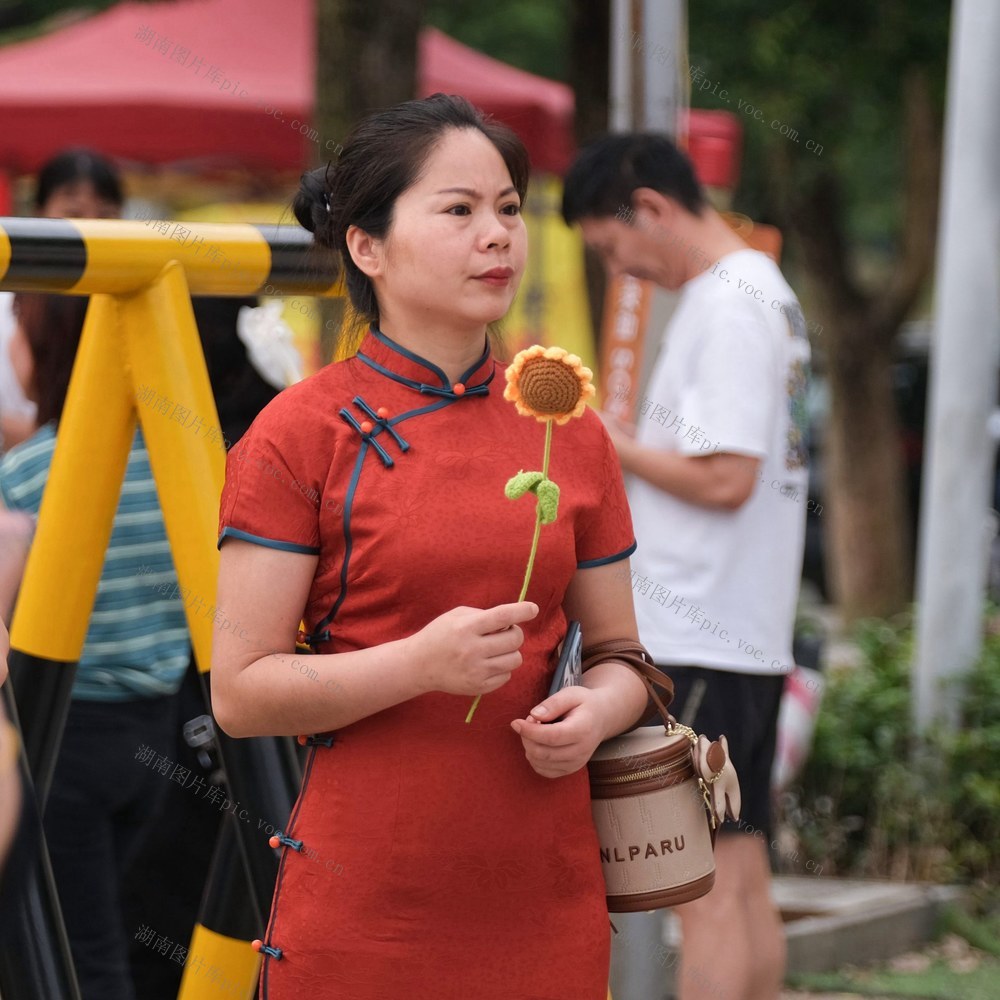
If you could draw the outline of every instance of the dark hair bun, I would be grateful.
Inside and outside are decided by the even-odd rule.
[[[306,229],[314,234],[319,243],[330,246],[328,235],[330,230],[330,197],[326,186],[327,166],[302,174],[299,191],[294,199],[292,208],[297,221]]]

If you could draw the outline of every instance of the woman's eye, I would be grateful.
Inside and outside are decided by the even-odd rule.
[[[466,205],[456,205],[447,210],[449,214],[460,215],[466,215],[470,214],[470,208]]]
[[[501,211],[505,214],[513,216],[520,214],[520,205],[516,203],[511,203],[502,207]]]

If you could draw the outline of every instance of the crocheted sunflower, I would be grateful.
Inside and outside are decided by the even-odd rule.
[[[581,363],[581,359],[561,348],[535,345],[518,353],[506,371],[507,384],[503,397],[513,403],[520,415],[534,418],[546,424],[542,471],[520,471],[508,481],[505,487],[505,497],[515,501],[529,492],[536,496],[536,518],[534,534],[523,583],[518,601],[525,600],[533,568],[542,525],[554,522],[558,514],[559,488],[548,476],[550,460],[553,424],[563,424],[582,415],[589,399],[595,395],[592,371]],[[470,722],[480,700],[480,695],[475,698],[465,721]]]
[[[580,358],[559,347],[544,347],[537,345],[519,352],[506,371],[507,384],[503,397],[514,404],[519,414],[562,425],[583,413],[588,400],[595,395],[591,370],[583,365]]]

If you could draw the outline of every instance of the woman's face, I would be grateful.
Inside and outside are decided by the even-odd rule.
[[[54,189],[40,210],[40,216],[48,218],[79,218],[83,219],[112,218],[120,218],[121,206],[102,197],[89,180],[78,180],[60,186]]]
[[[373,278],[383,324],[430,326],[439,329],[480,328],[501,318],[509,310],[525,267],[527,238],[518,196],[501,155],[485,135],[475,129],[449,129],[429,155],[418,180],[396,200],[390,232],[384,241],[374,241],[379,262]]]

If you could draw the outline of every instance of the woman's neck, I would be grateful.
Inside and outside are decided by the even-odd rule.
[[[380,331],[400,346],[442,369],[451,383],[455,383],[482,357],[486,344],[486,327],[462,331],[413,327],[398,324],[383,316],[379,326]]]

